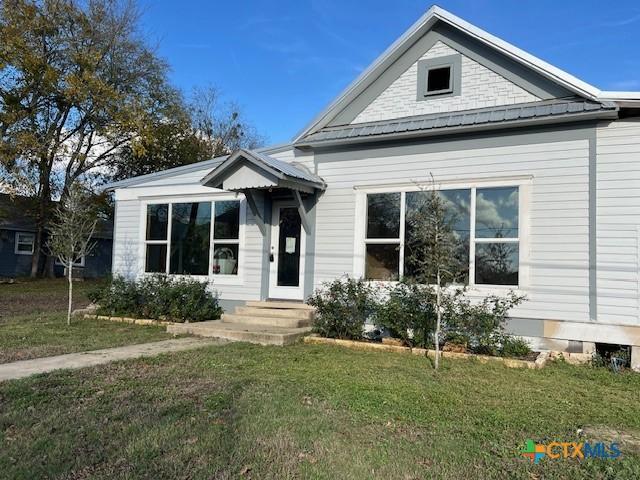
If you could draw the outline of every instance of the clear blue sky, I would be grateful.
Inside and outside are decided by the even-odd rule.
[[[142,0],[143,29],[153,42],[157,42],[159,54],[171,65],[171,80],[187,93],[195,86],[214,85],[222,91],[227,99],[238,102],[248,118],[271,144],[287,141],[299,130],[430,7],[431,3],[412,0]],[[517,0],[440,0],[439,6],[604,90],[640,90],[640,2],[636,0],[603,1],[599,0],[538,0],[534,2]]]

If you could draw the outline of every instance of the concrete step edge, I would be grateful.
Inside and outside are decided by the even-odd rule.
[[[281,309],[302,310],[306,310],[315,311],[314,307],[308,305],[303,303],[282,301],[246,301],[246,307],[262,308]]]

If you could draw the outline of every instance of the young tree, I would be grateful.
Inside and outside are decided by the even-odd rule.
[[[64,199],[55,209],[54,218],[49,227],[49,234],[48,249],[53,258],[58,258],[67,270],[68,288],[68,307],[67,324],[70,325],[72,307],[73,285],[73,267],[75,262],[90,253],[94,245],[91,240],[97,224],[97,209],[92,207],[92,198],[80,185],[74,184],[69,189]]]
[[[447,207],[447,203],[437,190],[435,181],[432,176],[431,187],[420,187],[424,193],[418,206],[406,217],[411,233],[407,247],[409,261],[412,266],[414,280],[424,284],[435,285],[436,293],[436,323],[434,335],[435,354],[435,368],[438,369],[440,352],[439,347],[442,323],[443,305],[443,298],[442,291],[445,286],[456,280],[462,271],[461,264],[456,254],[459,242],[454,232],[455,216]]]
[[[109,168],[126,145],[141,151],[167,115],[167,106],[176,102],[176,91],[168,85],[166,77],[167,67],[155,54],[138,31],[139,17],[134,0],[5,0],[0,3],[0,182],[9,185],[18,193],[36,199],[37,230],[31,275],[37,275],[48,220],[55,205],[53,198],[64,198],[70,185],[77,181],[89,181]]]

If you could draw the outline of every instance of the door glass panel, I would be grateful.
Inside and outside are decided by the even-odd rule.
[[[280,208],[279,229],[277,286],[288,286],[295,287],[299,286],[300,262],[301,219],[296,207]]]

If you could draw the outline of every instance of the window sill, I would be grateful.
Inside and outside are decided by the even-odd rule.
[[[22,255],[29,256],[33,255],[33,252],[25,252],[15,251],[14,254],[18,255]]]

